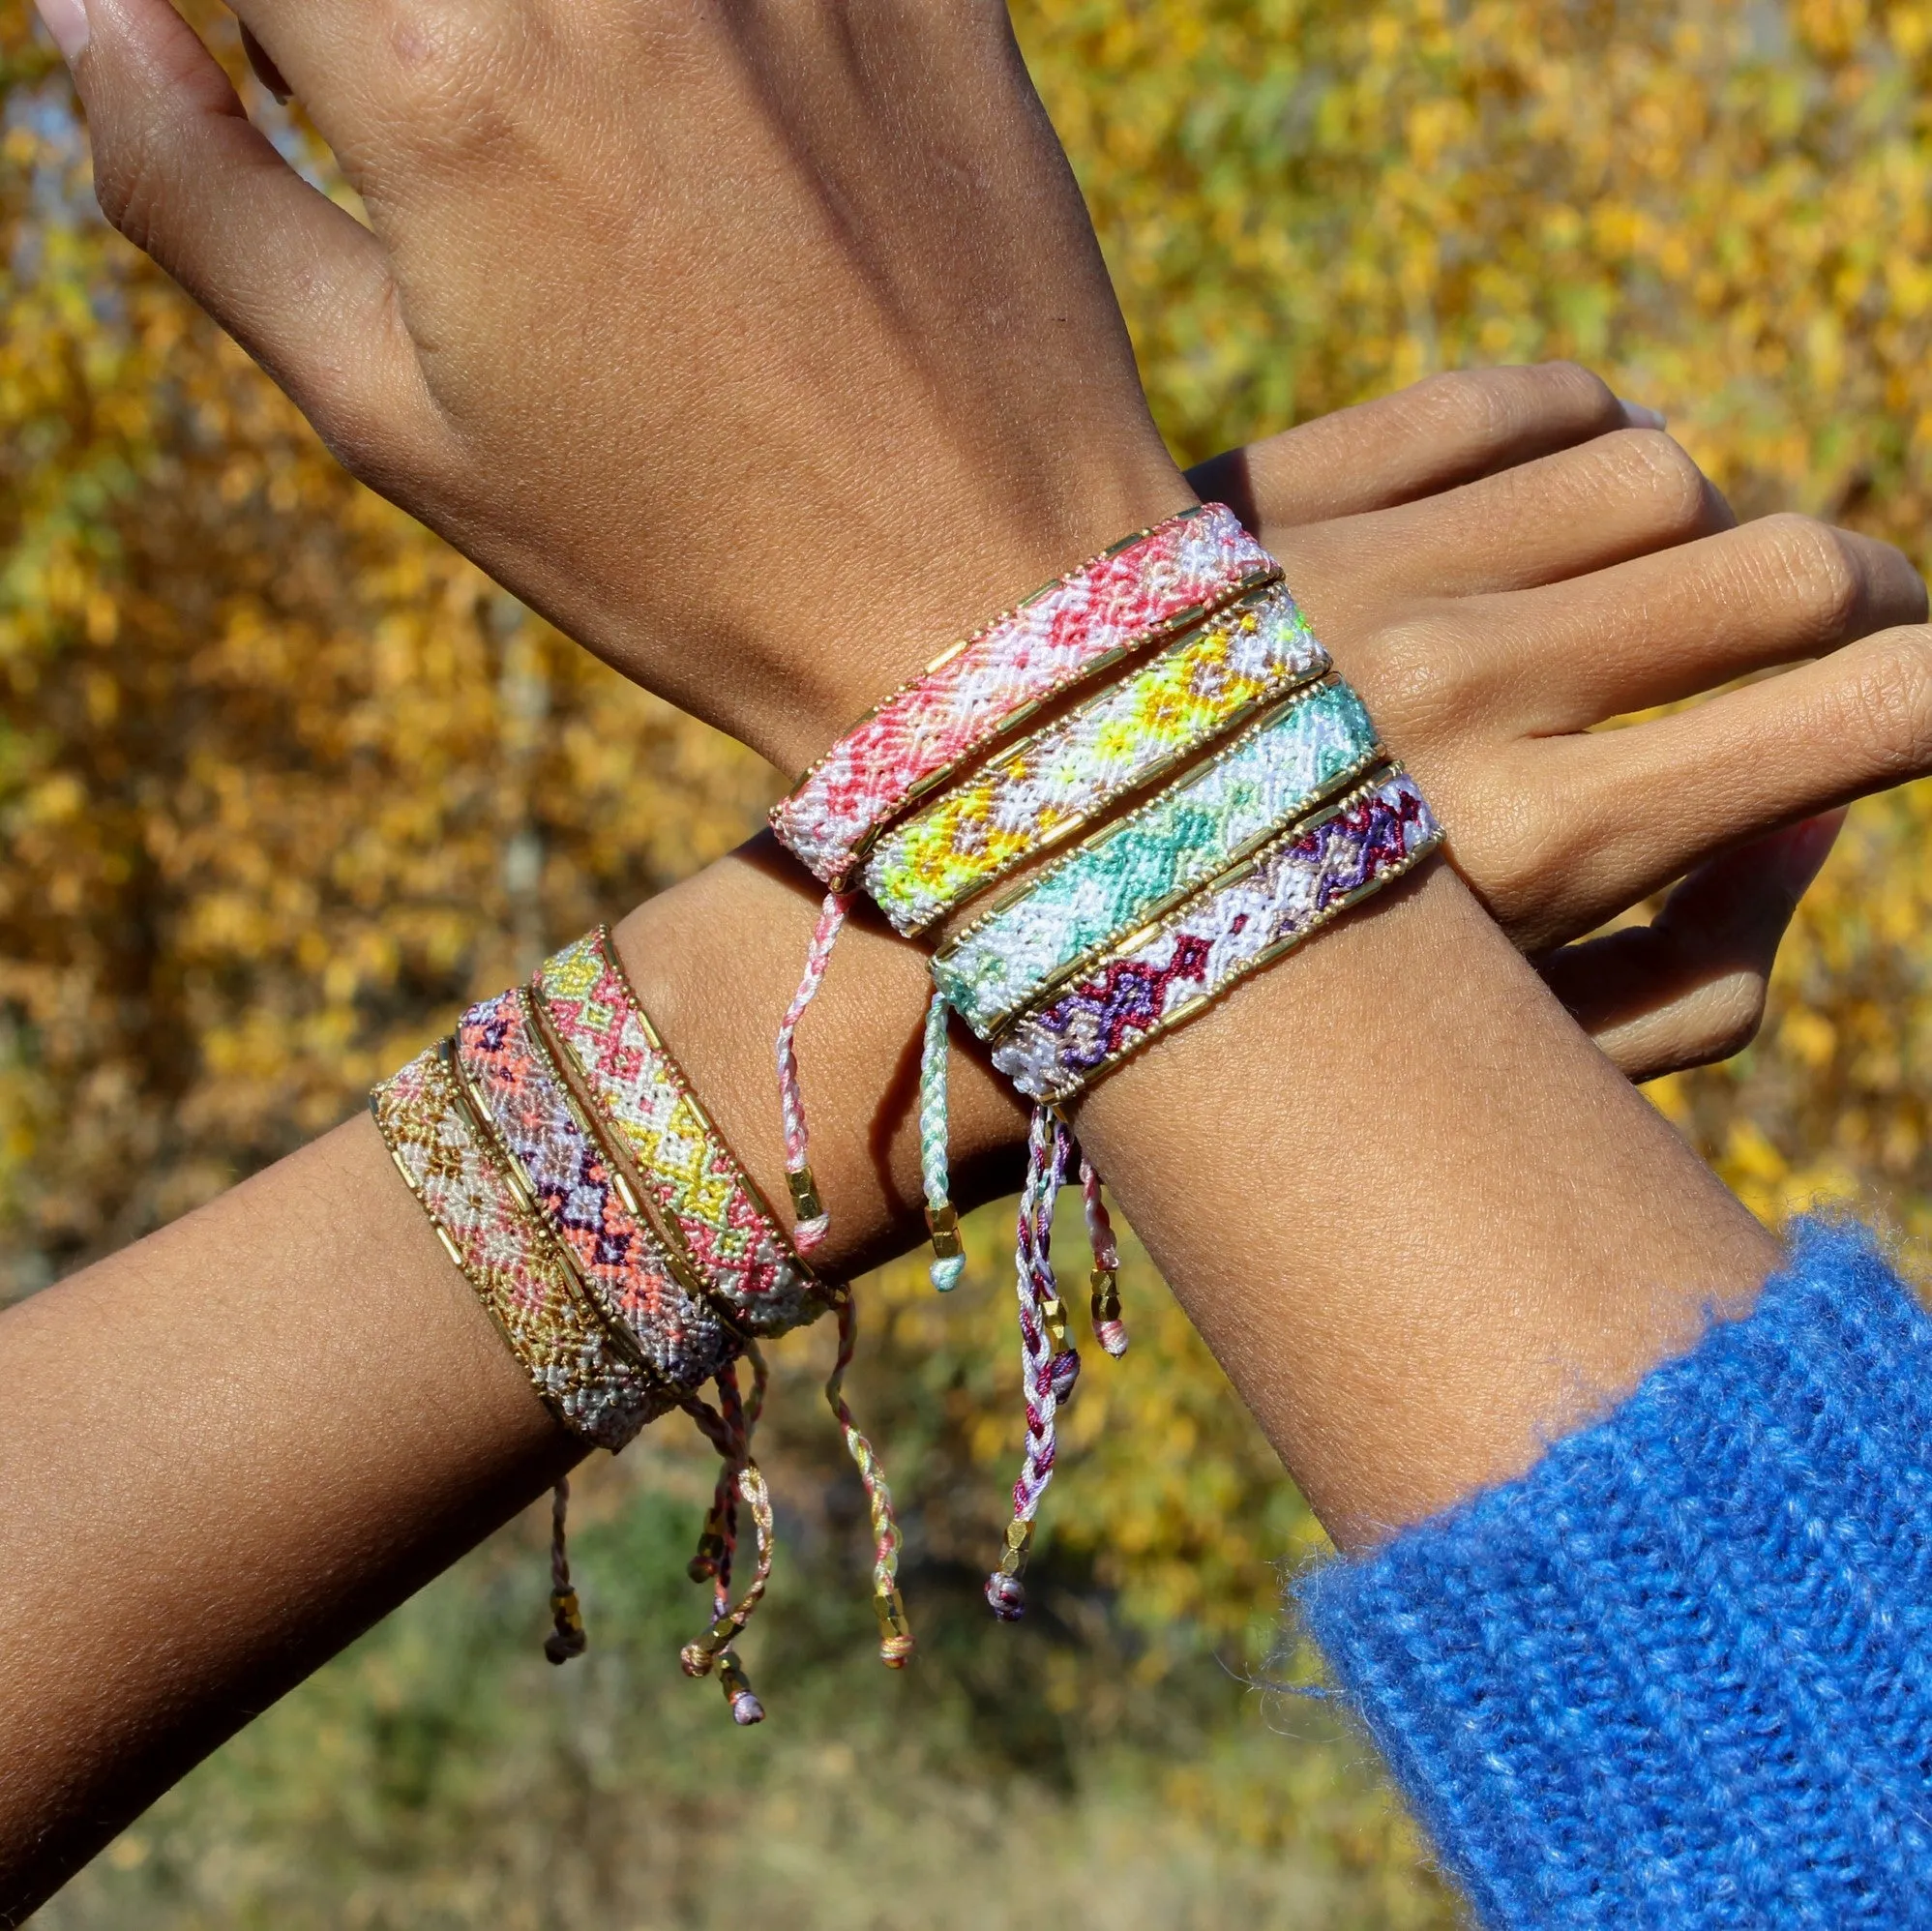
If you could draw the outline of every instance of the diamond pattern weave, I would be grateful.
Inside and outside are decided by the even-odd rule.
[[[658,1036],[609,946],[608,935],[600,931],[573,942],[542,966],[533,983],[546,1014],[580,1070],[585,1087],[614,1126],[671,1233],[680,1238],[708,1290],[729,1302],[745,1332],[774,1336],[817,1318],[826,1305],[820,1284],[791,1251],[772,1215],[757,1196]]]
[[[1215,757],[1159,796],[1065,854],[966,929],[934,960],[934,982],[978,1036],[988,1037],[1095,950],[1115,943],[1382,758],[1370,717],[1352,690],[1339,682],[1322,686],[1253,724]]]
[[[1324,923],[1408,871],[1441,842],[1441,832],[1412,779],[1396,769],[1296,827],[1250,860],[1233,878],[1199,895],[1158,928],[1102,960],[1037,1012],[1027,1014],[993,1053],[994,1063],[1026,1095],[1041,1103],[1063,1102],[1134,1049],[1193,1015],[1235,982],[1298,943]]]
[[[1278,584],[1249,596],[1108,690],[996,758],[991,765],[885,835],[865,862],[862,884],[898,931],[912,935],[1075,829],[1116,800],[1157,777],[1272,700],[1329,669],[1328,656],[1312,636],[1286,587]]]
[[[403,1067],[371,1095],[372,1113],[400,1171],[547,1405],[575,1432],[614,1453],[673,1402],[673,1396],[620,1355],[599,1314],[580,1297],[564,1263],[524,1212],[504,1171],[466,1118],[454,1076],[439,1048],[432,1048]]]
[[[458,1055],[462,1074],[487,1106],[496,1130],[530,1186],[538,1209],[569,1250],[586,1286],[637,1340],[648,1364],[682,1395],[696,1391],[738,1352],[737,1343],[700,1294],[680,1279],[666,1246],[622,1199],[602,1149],[577,1121],[565,1090],[534,1038],[526,996],[520,987],[474,1005],[458,1024]]]

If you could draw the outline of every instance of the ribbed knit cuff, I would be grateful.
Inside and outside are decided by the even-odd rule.
[[[1313,1633],[1485,1927],[1514,1927],[1932,1926],[1932,1325],[1865,1234],[1808,1223],[1749,1318],[1714,1326],[1691,1354],[1658,1369],[1606,1420],[1554,1445],[1531,1473],[1400,1536],[1371,1556],[1329,1563],[1297,1590]]]

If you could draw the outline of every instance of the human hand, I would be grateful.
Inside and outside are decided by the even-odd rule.
[[[1201,492],[1233,501],[1280,560],[1314,625],[1449,827],[1451,858],[1490,910],[1620,1068],[1638,1079],[1729,1055],[1755,1034],[1776,948],[1798,900],[1828,853],[1849,799],[1932,769],[1932,639],[1918,573],[1890,546],[1794,515],[1739,525],[1681,449],[1581,369],[1552,365],[1448,374],[1211,460],[1190,474]],[[1801,667],[1647,723],[1609,731],[1592,728],[1802,660]],[[1681,878],[1651,924],[1574,941]]]
[[[628,674],[794,771],[970,619],[1191,498],[1147,417],[1129,345],[1081,200],[996,0],[802,8],[630,0],[622,7],[473,0],[457,9],[243,0],[235,10],[327,141],[370,214],[367,228],[304,182],[248,119],[226,76],[167,0],[43,0],[88,111],[99,196],[109,219],[181,282],[294,398],[350,470],[439,531],[518,595]]]

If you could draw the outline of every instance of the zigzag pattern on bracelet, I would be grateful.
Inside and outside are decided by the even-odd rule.
[[[564,1245],[590,1292],[634,1335],[648,1364],[682,1395],[712,1380],[739,1351],[739,1344],[699,1292],[686,1284],[667,1247],[621,1194],[603,1150],[577,1116],[574,1103],[543,1053],[521,987],[478,1003],[463,1014],[457,1032],[459,1069],[486,1110],[516,1173],[526,1182],[535,1207]]]
[[[1118,798],[1158,777],[1259,708],[1329,670],[1328,655],[1312,636],[1285,585],[1276,584],[1244,599],[1115,685],[1010,749],[981,772],[885,835],[864,864],[864,887],[899,932],[912,935],[1080,826]]]
[[[1384,757],[1366,710],[1349,686],[1336,681],[1298,698],[1250,726],[1210,760],[1160,795],[1067,853],[993,906],[936,956],[932,974],[948,1001],[981,1038],[989,1037],[1101,950],[1172,906]]]
[[[580,1297],[560,1256],[529,1220],[498,1160],[467,1114],[457,1079],[438,1047],[409,1062],[371,1094],[371,1111],[403,1180],[423,1205],[451,1258],[471,1284],[543,1400],[572,1431],[615,1453],[643,1426],[674,1406],[676,1397],[619,1352],[599,1313]]]
[[[1138,933],[1039,1009],[1025,1015],[993,1053],[994,1063],[1025,1093],[1042,1104],[1063,1102],[1145,1041],[1179,1025],[1237,981],[1297,944],[1323,924],[1410,870],[1440,844],[1442,833],[1413,781],[1397,767],[1296,826],[1148,932]]]
[[[774,1336],[817,1318],[829,1303],[829,1291],[790,1250],[775,1220],[739,1168],[653,1027],[611,947],[608,931],[601,928],[570,944],[542,966],[532,983],[543,1009],[592,1096],[615,1129],[665,1217],[668,1231],[681,1238],[701,1279],[731,1306],[746,1333]]]
[[[1279,568],[1225,506],[1211,504],[1185,511],[1071,571],[954,647],[844,734],[769,816],[775,834],[823,883],[841,890],[875,834],[968,758],[1016,727],[1037,706],[1133,651],[1185,631],[1231,599],[1280,577]]]

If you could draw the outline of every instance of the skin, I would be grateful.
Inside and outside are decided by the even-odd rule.
[[[75,69],[94,124],[104,204],[262,356],[351,463],[611,660],[794,769],[879,691],[1002,600],[1191,495],[1155,438],[1078,202],[996,9],[545,8],[250,4],[244,18],[343,158],[374,223],[361,230],[281,171],[174,15],[149,0],[97,0]],[[1141,1233],[1339,1540],[1358,1543],[1503,1474],[1756,1287],[1777,1251],[1579,1030],[1468,886],[1440,866],[1255,981],[1096,1088],[1076,1122]],[[572,1450],[550,1427],[360,1121],[0,1322],[10,1462],[8,1612],[42,1636],[0,1665],[0,1706],[19,1713],[0,1793],[9,1896],[17,1914],[218,1738],[552,1477]],[[1835,589],[1811,605],[1785,581],[1713,652],[1709,609],[1748,599],[1767,568],[1674,444],[1605,421],[1459,493],[1431,536],[1418,501],[1268,531],[1322,631],[1458,830],[1459,862],[1538,950],[1587,927],[1615,877],[1663,882],[1695,861],[1928,759],[1916,579],[1835,535],[1804,553]],[[757,848],[640,911],[622,936],[649,1004],[757,1178],[775,1179],[768,1032],[801,953],[811,895]],[[838,1265],[905,1244],[906,1133],[877,1103],[925,1001],[917,952],[856,932],[801,1044]],[[1621,762],[1579,729],[1634,695],[1618,652],[1677,664],[1691,639],[1710,678],[1831,648],[1830,658],[1703,707],[1721,769],[1648,848],[1659,773],[1697,749],[1669,720]],[[1869,722],[1806,787],[1760,768],[1777,685],[1800,719]],[[961,1075],[964,1164],[992,1185],[1013,1143],[1012,1102]],[[1611,574],[1730,540],[1715,590],[1671,572],[1619,628]],[[1527,684],[1529,654],[1555,638],[1564,676]],[[1488,718],[1519,685],[1535,699],[1497,740]],[[1579,807],[1552,826],[1534,814],[1535,786]],[[1457,762],[1455,720],[1492,755]]]

